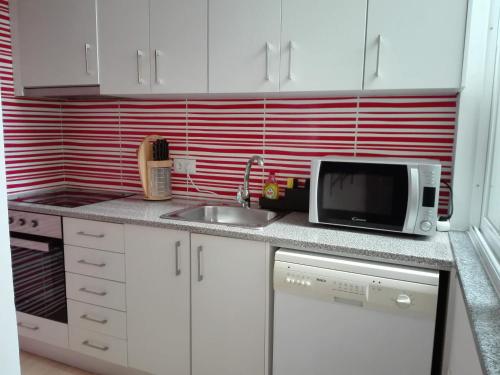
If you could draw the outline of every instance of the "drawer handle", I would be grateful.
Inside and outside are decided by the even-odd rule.
[[[86,313],[79,318],[86,320],[96,323],[103,324],[107,324],[108,320],[106,319],[98,320],[100,319],[96,319],[89,317]]]
[[[92,344],[89,340],[86,340],[82,342],[82,345],[84,345],[94,349],[97,349],[103,351],[107,351],[109,348],[109,346],[103,345]]]
[[[86,259],[81,259],[77,261],[79,262],[78,263],[91,266],[99,267],[101,268],[106,266],[106,263],[95,263],[84,260]]]
[[[97,238],[104,238],[105,236],[105,234],[95,234],[87,233],[83,231],[80,231],[76,233],[78,234],[78,235],[90,237]]]
[[[18,327],[20,327],[32,330],[32,331],[36,331],[39,330],[39,326],[26,323],[22,322],[18,322]]]
[[[101,296],[103,296],[107,295],[107,292],[103,291],[104,292],[99,292],[87,289],[88,288],[83,287],[79,289],[79,291],[84,292],[90,294]]]

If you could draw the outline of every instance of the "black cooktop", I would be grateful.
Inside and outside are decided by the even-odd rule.
[[[119,192],[96,190],[69,188],[64,188],[16,198],[12,201],[36,204],[73,208],[107,201],[135,195],[132,193]]]

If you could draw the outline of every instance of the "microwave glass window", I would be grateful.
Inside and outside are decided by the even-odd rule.
[[[320,222],[352,226],[357,226],[400,231],[403,227],[406,216],[408,198],[408,173],[406,165],[395,165],[360,163],[330,162],[321,162],[318,184],[318,217]]]
[[[364,214],[391,215],[393,210],[394,182],[394,177],[381,175],[362,173],[328,173],[324,175],[323,184],[323,200],[325,209],[349,211]]]

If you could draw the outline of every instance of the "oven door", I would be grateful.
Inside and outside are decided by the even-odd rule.
[[[315,195],[314,209],[310,216],[312,222],[394,231],[403,231],[407,214],[407,210],[409,191],[409,177],[407,165],[326,161],[320,161],[316,166],[314,180]]]
[[[16,311],[67,324],[66,289],[65,284],[64,251],[62,240],[51,238],[11,232],[11,251]]]

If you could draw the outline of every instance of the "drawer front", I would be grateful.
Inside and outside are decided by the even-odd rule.
[[[17,312],[18,335],[38,340],[60,347],[67,348],[68,346],[68,325],[23,313]]]
[[[126,339],[126,313],[106,308],[70,300],[68,300],[68,323],[71,327],[75,327],[86,330],[112,336],[117,338]]]
[[[111,280],[122,282],[125,282],[125,263],[124,254],[117,253],[99,250],[90,249],[69,245],[65,245],[65,269],[70,272],[85,275]]]
[[[67,272],[66,275],[66,279],[67,295],[68,299],[84,302],[104,307],[106,307],[124,311],[126,310],[125,295],[125,284],[117,282],[74,274]]]
[[[125,340],[123,340],[109,336],[73,327],[70,327],[69,332],[69,346],[72,350],[110,362],[123,366],[127,366],[127,344]]]
[[[78,246],[95,249],[106,250],[115,252],[124,253],[124,229],[122,224],[118,224],[85,220],[69,218],[63,218],[63,226],[64,240],[65,244]]]

